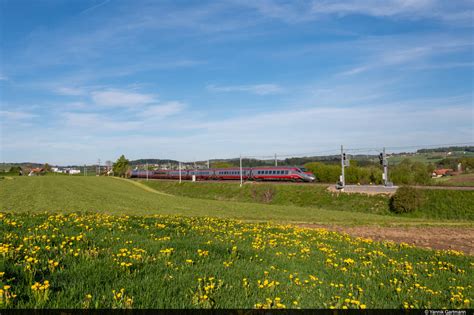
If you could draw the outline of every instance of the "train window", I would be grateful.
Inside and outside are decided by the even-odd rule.
[[[290,172],[287,170],[286,169],[285,174],[288,174]]]

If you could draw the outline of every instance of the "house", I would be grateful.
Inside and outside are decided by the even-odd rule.
[[[437,178],[439,177],[452,175],[450,174],[454,172],[454,170],[453,169],[437,169],[433,171],[432,176]]]
[[[44,169],[42,168],[32,168],[29,173],[28,176],[34,176],[43,175],[44,173]]]
[[[60,168],[56,167],[52,167],[51,170],[52,172],[59,173],[63,173],[63,172]]]

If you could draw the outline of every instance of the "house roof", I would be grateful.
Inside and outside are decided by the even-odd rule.
[[[438,175],[445,175],[450,172],[453,172],[453,169],[436,169],[438,170],[434,170],[434,173]]]

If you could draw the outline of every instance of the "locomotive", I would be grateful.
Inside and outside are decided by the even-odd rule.
[[[240,168],[226,168],[224,169],[211,169],[189,170],[160,170],[148,171],[148,175],[146,170],[132,170],[131,175],[132,178],[168,179],[179,179],[181,174],[181,179],[186,180],[191,180],[194,175],[196,180],[239,180],[241,177]],[[242,179],[246,180],[263,181],[267,180],[312,182],[315,180],[315,176],[311,173],[297,167],[281,166],[283,167],[262,167],[242,168]]]

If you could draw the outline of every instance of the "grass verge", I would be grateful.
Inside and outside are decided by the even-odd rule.
[[[153,181],[139,181],[142,183],[157,190],[175,195],[197,198],[204,198],[214,200],[222,200],[292,206],[320,208],[337,211],[368,213],[389,216],[443,220],[474,220],[474,191],[436,190],[422,190],[425,202],[414,212],[401,215],[397,215],[390,211],[389,202],[389,197],[382,195],[348,194],[329,193],[326,186],[317,185],[265,184],[246,184],[241,188],[237,183],[207,182],[184,182],[180,184],[173,181]]]

